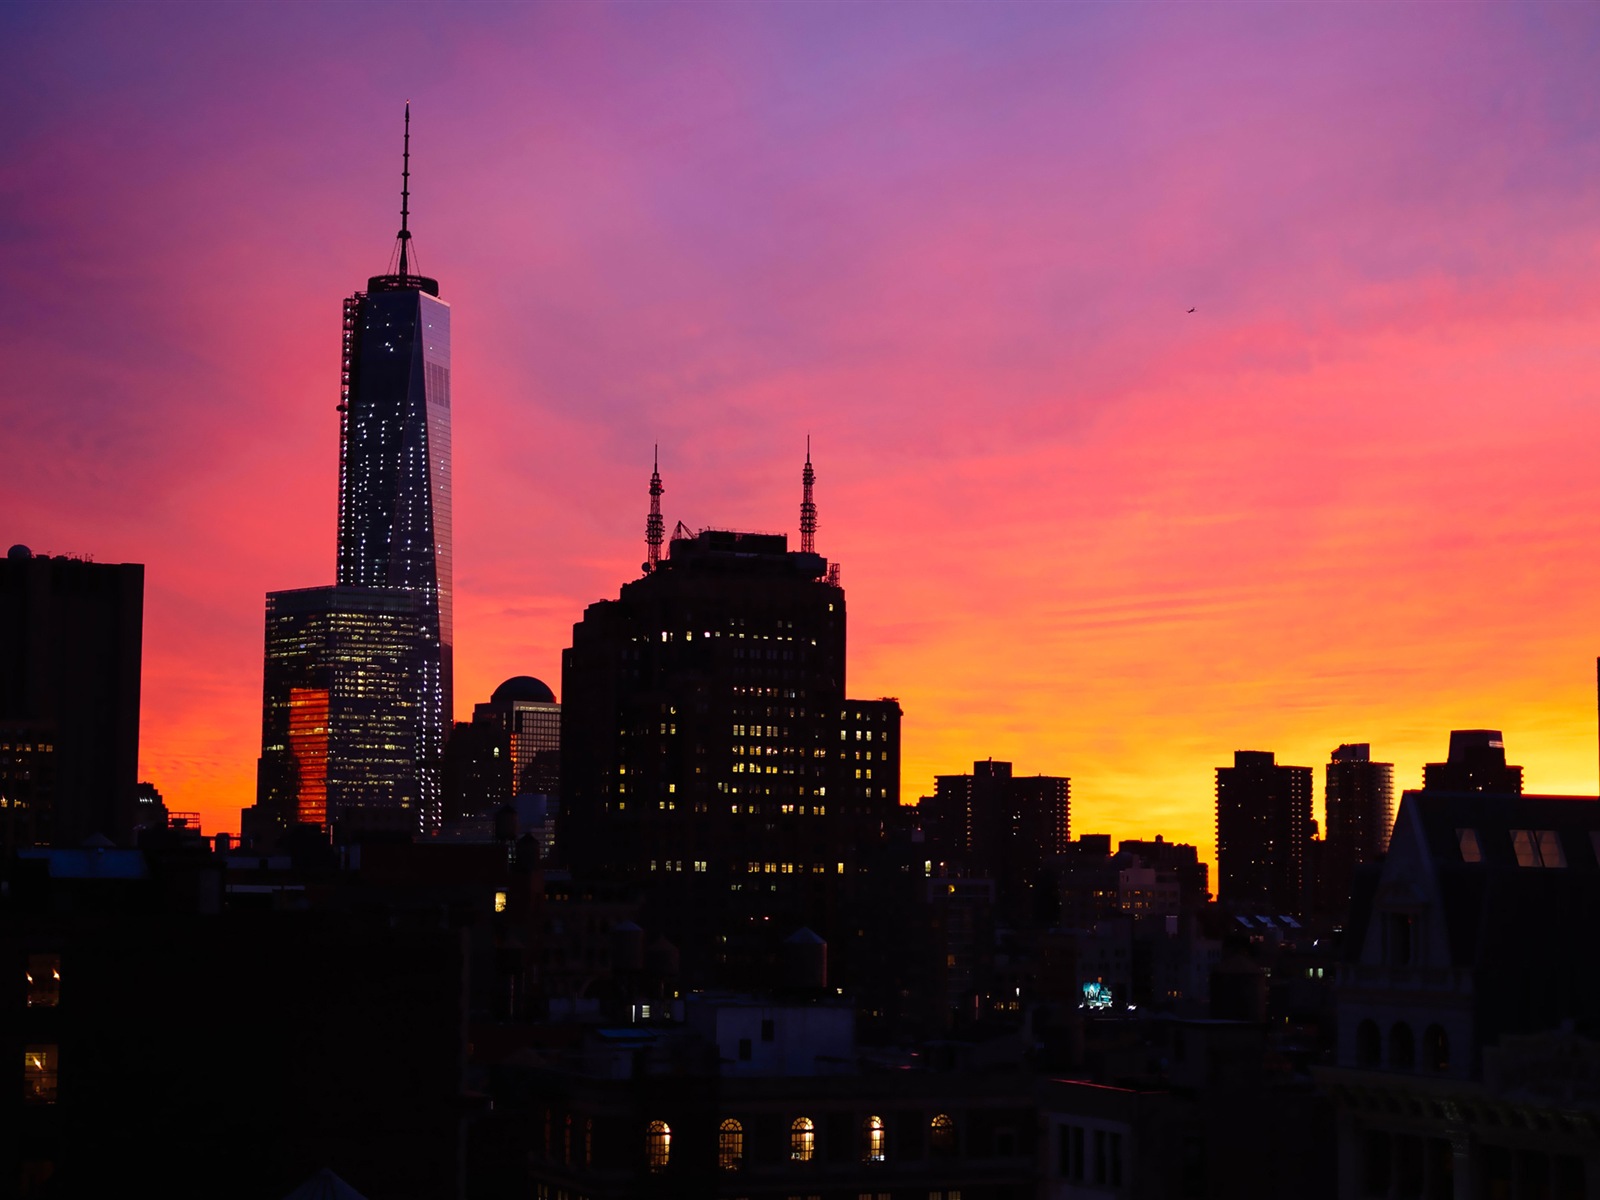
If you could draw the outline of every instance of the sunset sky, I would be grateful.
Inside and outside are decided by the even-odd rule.
[[[387,267],[397,226],[401,106],[413,103],[413,224],[419,261],[453,307],[457,716],[514,673],[560,683],[560,655],[582,610],[639,572],[652,444],[660,443],[667,522],[796,532],[805,436],[815,447],[822,553],[841,562],[850,610],[850,693],[898,696],[905,710],[904,799],[992,754],[1024,772],[1071,775],[1073,832],[1169,836],[1213,852],[1213,769],[1245,747],[1318,769],[1339,742],[1366,740],[1411,788],[1457,727],[1500,727],[1531,791],[1595,793],[1600,589],[1600,7],[1586,4],[656,4],[16,4],[0,8],[0,352],[0,544],[147,564],[141,774],[212,830],[237,828],[259,754],[263,593],[333,580],[340,300]]]

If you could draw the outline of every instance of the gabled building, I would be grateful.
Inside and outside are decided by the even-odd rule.
[[[1428,792],[1406,792],[1385,861],[1359,884],[1338,989],[1338,1065],[1322,1073],[1340,1106],[1341,1195],[1560,1197],[1593,1196],[1600,1190],[1600,963],[1594,949],[1600,921],[1600,801],[1590,798]]]

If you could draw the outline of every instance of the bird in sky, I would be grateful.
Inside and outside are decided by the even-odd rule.
[[[1189,313],[1193,313],[1196,311],[1196,307],[1191,307],[1186,311]]]

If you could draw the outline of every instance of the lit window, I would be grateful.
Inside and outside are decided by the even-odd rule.
[[[886,1129],[882,1116],[873,1115],[868,1117],[864,1127],[865,1137],[864,1160],[871,1162],[883,1162],[886,1158]]]
[[[647,1129],[647,1160],[650,1171],[656,1173],[664,1171],[668,1165],[670,1153],[671,1133],[669,1125],[665,1121],[656,1120],[650,1122]]]
[[[807,1117],[799,1117],[792,1122],[790,1139],[791,1147],[790,1159],[794,1161],[801,1162],[811,1162],[815,1152],[815,1126],[813,1120]]]
[[[930,1138],[932,1151],[937,1154],[953,1154],[956,1148],[956,1133],[953,1119],[947,1114],[940,1113],[934,1116],[930,1123]]]
[[[507,910],[508,900],[508,893],[504,890],[497,890],[494,895],[494,911],[501,914]]]
[[[741,1168],[743,1156],[743,1131],[741,1123],[735,1119],[730,1118],[722,1122],[719,1132],[718,1157],[720,1168],[725,1171],[736,1171]]]
[[[58,1046],[52,1044],[26,1046],[24,1053],[24,1102],[31,1105],[42,1105],[55,1104],[57,1097]]]
[[[26,971],[26,1004],[30,1007],[53,1007],[59,1005],[60,973],[60,956],[55,954],[40,954],[28,956]]]

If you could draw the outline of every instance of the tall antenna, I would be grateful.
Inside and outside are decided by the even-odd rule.
[[[815,536],[817,524],[817,512],[813,496],[815,477],[810,455],[810,439],[807,435],[807,444],[806,459],[802,475],[803,491],[800,520],[801,553],[815,553]]]
[[[411,236],[408,228],[409,182],[409,100],[405,105],[402,203],[402,224],[398,235],[400,246],[398,274],[403,277],[408,275],[408,247]]]
[[[646,530],[647,550],[646,573],[654,572],[659,565],[661,550],[664,538],[664,526],[660,503],[660,499],[664,491],[659,472],[659,447],[655,446],[653,468],[649,491],[651,503]]]

